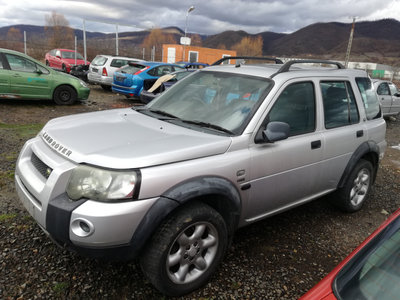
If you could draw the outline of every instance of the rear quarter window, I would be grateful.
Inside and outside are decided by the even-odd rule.
[[[381,111],[379,101],[376,93],[372,83],[370,79],[366,77],[359,77],[361,78],[356,78],[356,82],[359,90],[361,94],[367,118],[369,120],[375,119],[381,117]]]
[[[122,67],[120,71],[123,73],[132,74],[134,74],[139,71],[147,67],[145,65],[135,64],[130,64],[123,67]]]
[[[103,56],[96,56],[91,63],[94,66],[103,66],[107,61],[109,59]]]

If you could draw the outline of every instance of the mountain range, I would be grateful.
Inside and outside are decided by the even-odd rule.
[[[229,49],[246,37],[256,37],[261,36],[263,40],[263,55],[295,57],[335,59],[344,60],[349,39],[352,23],[327,22],[311,24],[292,33],[263,32],[256,34],[250,34],[244,31],[227,31],[213,35],[201,35],[202,46],[213,48],[223,47]],[[384,19],[380,20],[356,22],[351,52],[351,61],[370,61],[400,66],[400,22],[393,19]],[[9,29],[13,27],[18,29],[22,32],[26,31],[28,35],[44,36],[44,26],[22,25],[0,27],[0,40],[5,40]],[[150,31],[135,31],[133,32],[122,32],[118,34],[120,41],[134,45],[140,45]],[[100,40],[114,39],[116,33],[86,32],[87,40],[95,39]],[[177,42],[184,33],[180,28],[174,27],[162,28],[163,33],[171,34]],[[83,38],[82,30],[74,29],[76,35],[79,41]],[[189,36],[194,34],[190,32]]]

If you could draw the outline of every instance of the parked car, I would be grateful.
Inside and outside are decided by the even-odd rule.
[[[142,62],[143,60],[132,58],[119,56],[103,55],[97,55],[91,63],[89,68],[88,79],[90,83],[98,84],[105,90],[111,90],[112,86],[114,72],[120,68],[126,65],[130,62]]]
[[[46,65],[52,67],[53,69],[61,71],[66,73],[70,73],[72,66],[90,64],[90,62],[84,60],[83,56],[79,53],[73,50],[65,49],[53,49],[45,54],[45,61]]]
[[[142,270],[150,282],[164,294],[177,296],[191,292],[205,284],[217,269],[230,243],[236,229],[284,211],[330,193],[336,193],[330,199],[334,205],[347,212],[359,211],[366,202],[386,147],[386,124],[382,116],[377,96],[367,73],[363,70],[345,69],[340,63],[320,60],[294,60],[284,64],[234,65],[220,65],[204,68],[179,81],[147,105],[62,117],[48,122],[38,135],[26,143],[20,153],[15,172],[16,189],[25,208],[53,240],[84,255],[116,259],[139,259]],[[142,73],[155,65],[147,63],[139,66],[130,64],[125,71]],[[337,66],[333,68],[301,66],[315,62]],[[116,77],[128,74],[116,72]]]
[[[144,87],[140,95],[140,101],[146,104],[151,101],[161,93],[170,87],[178,81],[184,78],[195,71],[195,69],[185,69],[187,70],[182,70],[170,73],[171,74],[164,75],[160,77],[148,88],[146,79],[144,83]]]
[[[209,64],[196,62],[186,62],[180,61],[182,62],[177,62],[176,64],[185,68],[190,69],[201,69],[205,67],[209,66]]]
[[[373,82],[381,104],[382,110],[384,116],[394,116],[400,113],[400,92],[394,83],[390,81],[384,80],[378,80],[374,79]]]
[[[0,98],[17,99],[53,99],[57,104],[64,105],[71,104],[78,100],[84,100],[88,98],[90,91],[85,82],[70,75],[59,72],[20,52],[4,49],[0,49]]]
[[[114,73],[112,88],[112,92],[120,93],[128,97],[138,97],[143,89],[145,80],[149,85],[155,82],[158,78],[162,76],[178,70],[182,70],[185,69],[177,65],[165,63],[155,62],[140,62],[136,63],[130,63]]]
[[[308,292],[299,299],[301,300],[317,300],[322,299],[326,300],[341,299],[398,299],[400,294],[400,208],[376,230],[361,244],[342,262],[319,283]]]

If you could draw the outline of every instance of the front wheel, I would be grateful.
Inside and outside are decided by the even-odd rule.
[[[165,294],[172,296],[178,296],[186,294],[195,290],[205,284],[217,268],[222,259],[228,244],[228,237],[226,225],[221,215],[208,205],[197,203],[193,203],[183,207],[176,212],[165,222],[160,227],[147,246],[141,258],[140,264],[144,273],[152,284],[160,291]]]
[[[71,87],[66,85],[64,85],[56,88],[53,98],[54,102],[59,105],[69,105],[73,104],[76,100],[77,98],[77,94],[75,90]]]
[[[356,165],[349,176],[344,186],[335,193],[331,199],[332,203],[337,206],[342,210],[348,212],[355,212],[361,209],[362,206],[365,202],[369,193],[373,180],[373,174],[374,170],[372,165],[369,161],[361,159]]]

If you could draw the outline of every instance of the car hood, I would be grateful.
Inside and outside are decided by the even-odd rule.
[[[75,60],[74,58],[70,59],[63,58],[62,60],[67,63],[71,65],[74,65],[75,64]],[[85,61],[81,59],[77,59],[76,62],[77,65],[84,64],[85,64]],[[90,62],[86,61],[86,64],[90,64]]]
[[[197,131],[152,118],[129,108],[81,114],[54,119],[48,122],[40,133],[42,140],[55,151],[73,161],[77,163],[85,163],[108,168],[121,169],[139,168],[187,160],[225,153],[231,144],[231,137],[215,135]]]

